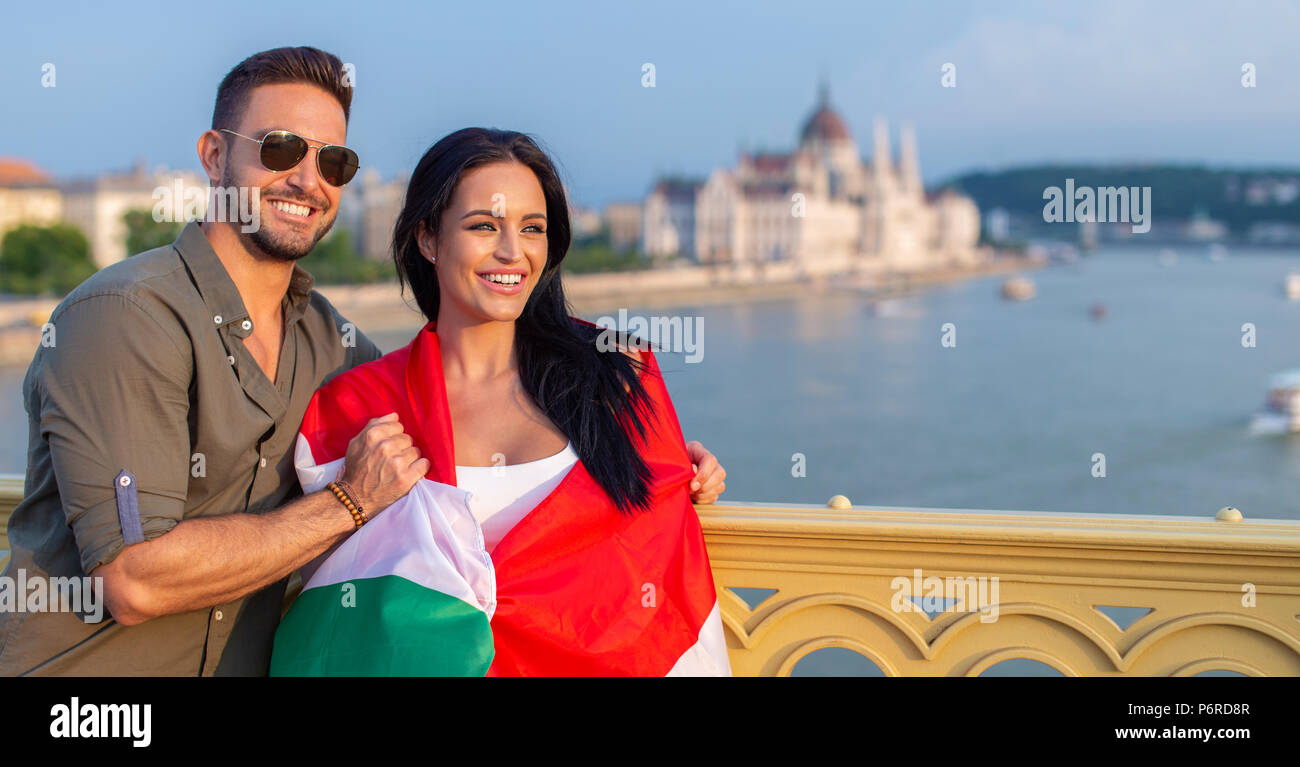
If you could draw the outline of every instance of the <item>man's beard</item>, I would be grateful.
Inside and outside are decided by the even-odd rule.
[[[290,196],[282,194],[285,198],[317,209],[324,222],[310,243],[304,245],[300,239],[291,234],[273,234],[264,224],[254,231],[246,233],[241,230],[239,234],[246,247],[278,261],[296,261],[308,255],[319,241],[331,230],[336,218],[336,213],[326,219],[326,211],[317,200],[294,199]],[[235,186],[226,169],[220,184],[225,188]],[[264,202],[260,194],[258,200],[258,205],[270,205]],[[262,215],[261,219],[264,223],[268,217]]]

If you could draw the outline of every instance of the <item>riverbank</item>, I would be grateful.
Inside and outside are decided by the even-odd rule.
[[[753,301],[779,300],[849,291],[874,296],[893,296],[940,284],[993,275],[1016,273],[1041,267],[1042,261],[1011,254],[1002,254],[974,264],[903,273],[861,272],[845,275],[804,275],[788,264],[769,265],[766,269],[698,266],[627,272],[564,275],[565,293],[576,315],[590,316],[633,306],[649,309],[669,309],[686,306],[703,306]],[[329,285],[317,287],[345,317],[367,333],[418,328],[423,322],[412,295],[402,296],[395,282],[366,285]],[[0,366],[25,366],[42,340],[42,327],[58,302],[55,298],[0,300]]]
[[[977,264],[906,273],[861,273],[850,275],[785,276],[770,269],[765,273],[739,273],[729,270],[696,267],[647,271],[565,275],[565,294],[576,315],[588,317],[624,308],[669,309],[687,306],[708,306],[743,302],[777,300],[849,292],[881,297],[904,294],[935,285],[982,277],[1016,273],[1041,268],[1043,261],[1007,254]],[[423,322],[409,291],[403,300],[394,284],[359,286],[324,286],[319,289],[344,316],[369,333],[418,327]]]

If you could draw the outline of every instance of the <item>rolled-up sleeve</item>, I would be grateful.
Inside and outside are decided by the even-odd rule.
[[[163,535],[183,518],[190,466],[189,389],[193,361],[180,347],[185,334],[178,322],[126,294],[100,294],[77,301],[52,316],[53,342],[44,350],[38,383],[41,435],[48,443],[66,523],[73,532],[85,574],[115,558],[125,546]]]

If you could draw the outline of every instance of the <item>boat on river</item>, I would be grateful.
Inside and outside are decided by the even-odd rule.
[[[1001,295],[1008,300],[1022,301],[1034,298],[1036,294],[1036,284],[1031,280],[1024,277],[1015,277],[1005,281],[1001,287]]]
[[[1283,433],[1300,431],[1300,369],[1293,369],[1276,374],[1270,379],[1265,405],[1253,418],[1250,430],[1255,433]]]
[[[1300,300],[1300,273],[1292,272],[1287,275],[1285,283],[1285,292],[1288,299],[1293,301]]]

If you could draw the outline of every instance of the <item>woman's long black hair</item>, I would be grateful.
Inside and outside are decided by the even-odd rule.
[[[572,241],[566,192],[552,162],[533,140],[520,132],[468,127],[445,136],[426,152],[411,175],[404,205],[395,225],[392,249],[400,284],[409,285],[424,316],[432,322],[437,319],[441,294],[434,267],[419,251],[417,235],[421,222],[437,235],[442,217],[464,172],[493,162],[519,162],[533,170],[543,190],[547,208],[547,262],[516,324],[515,347],[522,386],[546,416],[567,436],[586,469],[623,513],[650,509],[650,470],[631,439],[632,432],[644,440],[651,402],[637,375],[643,366],[622,352],[601,351],[596,342],[602,328],[579,324],[571,318],[561,284],[559,267]]]

